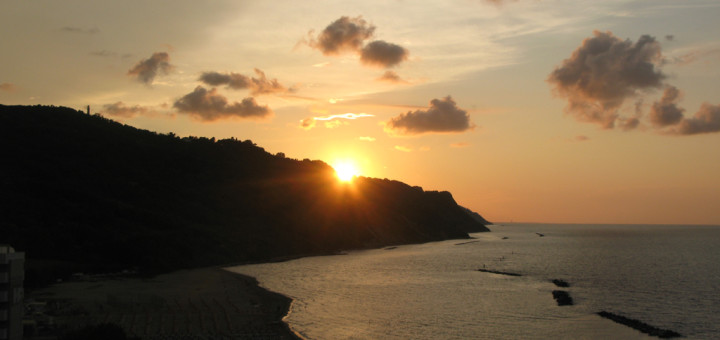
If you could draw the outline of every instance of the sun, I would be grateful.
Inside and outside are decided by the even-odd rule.
[[[360,173],[358,169],[355,164],[349,161],[342,161],[336,163],[332,166],[336,173],[336,175],[340,181],[347,182],[351,181],[354,177],[358,176]]]

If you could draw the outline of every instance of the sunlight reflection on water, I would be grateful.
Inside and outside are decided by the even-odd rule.
[[[292,328],[311,339],[357,339],[576,338],[596,339],[609,338],[649,338],[643,334],[599,317],[593,313],[606,310],[641,320],[661,328],[669,328],[694,338],[706,338],[719,332],[718,320],[720,300],[715,294],[720,284],[718,269],[720,229],[710,227],[622,226],[515,225],[491,227],[494,232],[475,234],[479,242],[466,243],[456,240],[404,246],[389,250],[381,249],[352,252],[348,255],[305,258],[287,262],[233,267],[233,271],[256,277],[265,288],[291,296],[295,301],[287,319]],[[551,291],[557,288],[549,281],[555,278],[566,279],[572,286],[567,289],[576,302],[576,306],[558,307],[552,297]],[[521,278],[478,272],[483,266],[496,270],[521,273]],[[534,232],[542,232],[546,237],[540,237]]]

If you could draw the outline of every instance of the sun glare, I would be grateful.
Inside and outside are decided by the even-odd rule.
[[[333,167],[339,180],[345,182],[351,181],[354,177],[359,175],[359,171],[354,164],[350,162],[345,161],[343,162],[334,163]]]

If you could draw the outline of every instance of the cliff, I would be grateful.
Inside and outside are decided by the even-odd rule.
[[[3,150],[3,165],[0,172],[0,239],[27,253],[31,260],[79,265],[87,270],[106,271],[131,267],[153,272],[223,263],[265,260],[278,257],[326,253],[340,250],[467,237],[467,232],[488,230],[456,204],[450,193],[427,191],[395,181],[361,177],[348,184],[338,183],[331,167],[320,161],[296,160],[270,154],[250,141],[231,139],[220,140],[160,134],[124,125],[105,118],[61,107],[0,105],[0,144]]]

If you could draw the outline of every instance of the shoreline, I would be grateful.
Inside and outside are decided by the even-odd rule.
[[[55,333],[105,323],[116,323],[130,336],[138,336],[144,339],[160,339],[168,336],[183,337],[196,335],[216,339],[246,339],[250,338],[303,339],[300,335],[294,332],[284,320],[289,313],[293,300],[284,295],[262,288],[256,278],[226,270],[224,265],[194,269],[182,270],[147,278],[98,278],[87,276],[35,290],[27,296],[26,303],[44,303],[44,309],[32,319],[41,320],[50,316]]]

